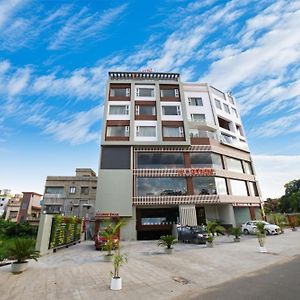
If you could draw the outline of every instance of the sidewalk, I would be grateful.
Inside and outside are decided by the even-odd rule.
[[[109,285],[110,280],[109,274],[113,264],[101,261],[103,253],[95,251],[91,242],[83,243],[40,258],[39,262],[30,262],[29,268],[25,273],[18,275],[11,275],[9,266],[0,267],[0,291],[1,299],[18,300],[51,299],[153,299],[187,299],[194,294],[199,293],[204,289],[245,275],[271,265],[285,262],[300,254],[300,231],[293,232],[288,228],[283,235],[267,237],[266,247],[270,253],[266,254],[257,253],[258,245],[255,236],[243,237],[240,243],[232,243],[232,237],[219,237],[214,248],[207,248],[202,245],[181,244],[175,245],[176,251],[171,255],[163,255],[163,248],[156,247],[156,241],[122,242],[122,252],[128,253],[129,261],[121,270],[121,275],[123,279],[123,289],[119,291],[109,291]],[[187,284],[175,281],[174,277],[180,280],[181,277],[188,280]]]

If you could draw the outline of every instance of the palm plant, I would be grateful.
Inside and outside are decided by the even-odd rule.
[[[212,246],[214,238],[216,234],[223,234],[225,230],[225,228],[217,223],[218,222],[212,221],[207,221],[206,229],[208,234],[207,240],[208,244],[210,244]]]
[[[257,228],[256,236],[257,236],[260,247],[264,247],[266,235],[264,227],[266,225],[262,222],[259,222],[256,224]]]
[[[123,264],[127,263],[128,259],[128,258],[127,254],[120,254],[120,252],[119,250],[115,252],[113,259],[113,272],[111,272],[112,277],[115,278],[120,278],[119,273],[120,269]]]
[[[166,249],[172,249],[172,245],[173,245],[178,242],[176,238],[174,236],[170,235],[164,235],[166,236],[161,236],[157,244],[159,246],[164,246],[168,248]]]
[[[241,235],[242,235],[242,231],[240,227],[234,227],[230,228],[230,231],[229,231],[231,235],[235,236],[235,240],[237,241],[239,240]]]
[[[118,232],[123,224],[122,221],[119,221],[118,223],[114,225],[115,224],[110,223],[107,227],[104,232],[101,233],[101,234],[106,240],[105,244],[104,245],[104,251],[105,249],[108,253],[107,256],[112,256],[112,250],[117,246],[116,244],[115,237]]]
[[[14,259],[15,259],[17,263],[23,263],[27,261],[27,259],[34,259],[36,262],[39,256],[39,252],[35,250],[35,241],[31,239],[20,238],[16,238],[13,243],[7,250],[7,254],[9,258]]]

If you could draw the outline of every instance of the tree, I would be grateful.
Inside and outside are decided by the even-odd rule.
[[[275,213],[281,212],[280,211],[280,206],[279,208],[280,200],[281,199],[275,199],[267,198],[267,199],[264,203],[264,209],[266,214]]]
[[[280,199],[279,207],[282,212],[291,213],[300,212],[300,179],[298,180],[294,180],[289,182],[284,185],[285,189],[285,195],[283,195]]]

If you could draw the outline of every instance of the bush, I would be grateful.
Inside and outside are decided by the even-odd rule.
[[[17,260],[18,263],[26,262],[28,258],[29,259],[33,259],[37,261],[37,260],[39,256],[39,252],[35,250],[35,240],[32,239],[18,238],[14,240],[12,245],[7,249],[7,256],[8,258]]]

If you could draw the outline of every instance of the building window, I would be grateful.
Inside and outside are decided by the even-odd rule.
[[[165,115],[181,115],[181,111],[180,106],[162,106],[162,114]]]
[[[136,126],[136,136],[143,137],[156,137],[156,126]]]
[[[203,106],[203,102],[202,98],[197,98],[192,97],[188,98],[189,105],[192,106]]]
[[[155,106],[141,105],[136,105],[136,115],[149,116],[155,116],[156,114],[156,108]]]
[[[129,135],[129,126],[107,126],[107,136],[112,137],[128,137]]]
[[[213,195],[218,194],[220,195],[227,194],[227,190],[226,181],[224,178],[212,177],[193,177],[194,194],[197,195]]]
[[[154,88],[136,88],[136,96],[139,97],[154,97]]]
[[[115,97],[129,97],[130,95],[130,88],[111,88],[110,91],[110,96]]]
[[[230,179],[231,188],[232,192],[232,195],[241,196],[248,196],[248,190],[247,192],[246,182],[241,180],[238,180]]]
[[[222,160],[220,155],[215,153],[199,152],[191,152],[190,154],[191,162],[191,166],[194,168],[205,168],[210,167],[212,168],[223,169],[223,167]]]
[[[223,142],[227,144],[235,145],[237,141],[236,142],[236,138],[229,135],[227,135],[223,133],[221,133],[221,137]]]
[[[215,100],[216,106],[218,109],[222,109],[221,103],[222,102],[216,99]]]
[[[48,194],[63,194],[64,192],[64,187],[46,187],[45,193]]]
[[[162,89],[161,92],[161,97],[174,97],[178,98],[179,96],[179,90],[177,89]]]
[[[81,195],[89,195],[89,187],[81,187]]]
[[[242,129],[242,127],[241,126],[236,124],[236,128],[238,132],[241,136],[244,136]]]
[[[250,195],[251,194],[253,196],[259,196],[257,186],[255,182],[249,182]]]
[[[191,114],[191,120],[193,121],[205,123],[206,119],[205,118],[205,114]]]
[[[230,110],[228,105],[224,103],[223,102],[224,110],[225,112],[229,114],[230,114]]]
[[[183,127],[171,127],[163,126],[163,137],[184,137],[184,134]]]
[[[183,153],[152,153],[148,152],[150,153],[138,153],[137,156],[137,168],[154,168],[152,169],[159,168],[183,168],[184,166],[184,162]]]
[[[229,101],[231,104],[235,104],[234,103],[233,97],[229,96],[228,97]]]
[[[227,130],[230,131],[230,122],[221,118],[218,117],[219,126],[222,128]]]
[[[129,105],[110,105],[109,108],[109,115],[129,115]]]
[[[187,190],[186,187],[186,179],[182,177],[176,178],[137,178],[136,183],[137,181],[137,196],[168,196],[185,195]]]
[[[242,162],[240,160],[228,157],[226,157],[227,167],[229,171],[237,172],[242,173],[243,173]]]
[[[238,118],[238,114],[236,109],[235,108],[231,108],[232,111],[237,118]]]
[[[70,191],[69,189],[70,194],[75,194],[76,192],[76,187],[70,187]]]
[[[248,174],[253,175],[253,171],[252,166],[250,162],[244,161],[244,170],[246,174]]]

